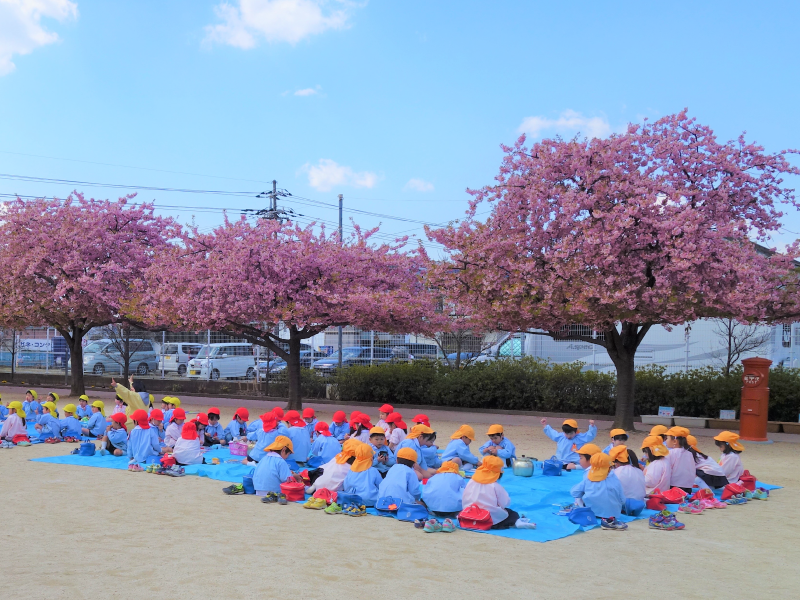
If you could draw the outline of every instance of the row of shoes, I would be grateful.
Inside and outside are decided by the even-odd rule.
[[[438,532],[451,533],[455,531],[457,527],[455,523],[452,519],[448,518],[445,519],[441,522],[434,518],[423,520],[416,520],[413,525],[427,533],[433,533]]]

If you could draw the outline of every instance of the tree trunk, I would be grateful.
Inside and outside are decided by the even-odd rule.
[[[70,396],[76,397],[85,394],[85,390],[83,366],[83,355],[82,340],[87,332],[73,326],[69,331],[59,329],[70,351],[71,371],[72,379],[71,383]]]
[[[605,346],[611,359],[615,366],[617,374],[616,405],[614,427],[634,431],[635,393],[635,367],[634,358],[639,345],[651,326],[650,324],[641,325],[622,321],[619,333],[615,327],[605,332]]]
[[[288,343],[289,347],[288,356],[286,357],[287,365],[287,373],[289,389],[289,395],[288,410],[302,410],[301,368],[300,357],[300,350],[301,338],[296,328],[293,325],[289,330],[290,335]]]

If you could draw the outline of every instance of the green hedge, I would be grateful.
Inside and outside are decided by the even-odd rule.
[[[348,368],[337,377],[341,400],[381,403],[463,407],[613,415],[615,405],[615,375],[584,370],[581,363],[555,364],[527,357],[520,360],[501,360],[471,365],[459,370],[428,361]],[[655,414],[660,406],[675,406],[675,414],[683,416],[718,417],[720,409],[739,409],[741,389],[741,369],[735,370],[729,376],[710,368],[667,374],[662,366],[637,370],[636,414]],[[797,421],[800,410],[800,370],[776,368],[770,374],[770,420]]]

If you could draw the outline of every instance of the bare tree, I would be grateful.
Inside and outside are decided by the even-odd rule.
[[[716,358],[726,376],[744,354],[757,351],[769,343],[772,333],[761,326],[755,324],[745,325],[733,319],[715,319],[714,331],[720,338],[720,351]]]
[[[122,378],[126,381],[130,375],[130,365],[132,356],[141,349],[145,343],[152,344],[152,333],[135,329],[130,324],[123,323],[106,326],[102,328],[103,333],[109,340],[116,353],[109,354],[109,358],[120,365]]]

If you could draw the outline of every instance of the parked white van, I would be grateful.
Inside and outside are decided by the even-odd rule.
[[[252,344],[246,343],[218,343],[203,346],[197,356],[189,361],[187,374],[188,378],[208,379],[233,378],[246,378],[251,379],[255,377],[255,358],[253,351]]]
[[[188,368],[188,363],[192,358],[196,357],[204,345],[200,343],[166,343],[163,348],[158,365],[158,370],[161,371],[162,369],[166,372],[176,372],[180,376],[185,376]]]

